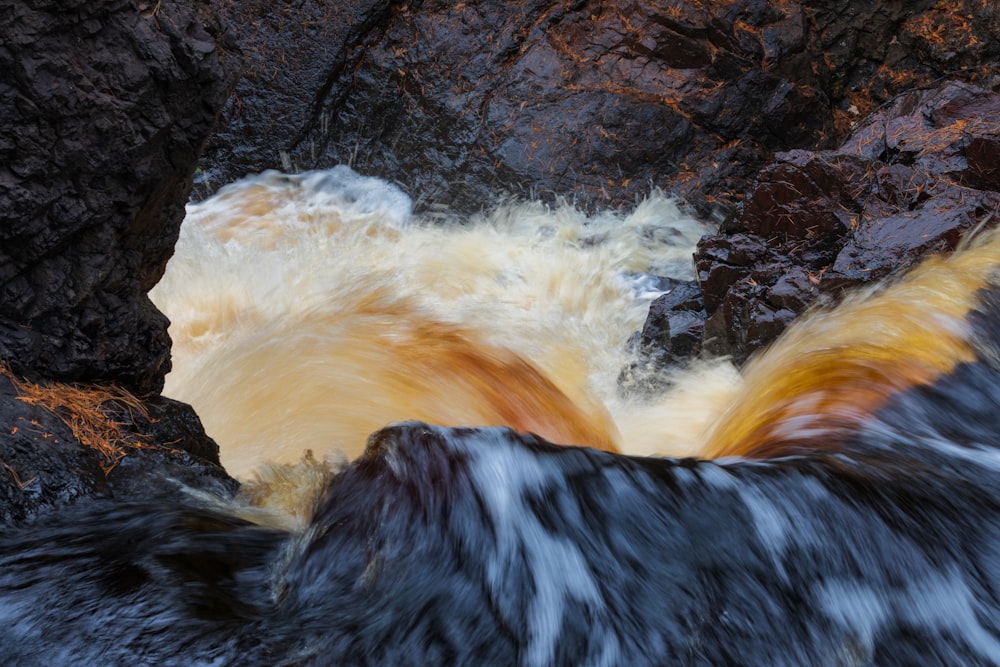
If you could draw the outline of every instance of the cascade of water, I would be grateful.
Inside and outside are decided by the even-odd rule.
[[[264,461],[292,462],[308,448],[323,456],[339,451],[352,458],[362,450],[368,434],[396,420],[417,419],[444,425],[508,425],[555,441],[639,453],[694,453],[717,402],[701,399],[706,392],[730,391],[736,376],[726,365],[662,398],[633,403],[619,396],[616,377],[630,358],[624,342],[642,325],[650,300],[657,295],[655,276],[690,279],[692,246],[707,228],[681,213],[673,201],[656,191],[631,212],[587,215],[569,205],[551,207],[536,203],[510,203],[466,219],[413,216],[409,198],[394,185],[339,167],[296,175],[267,172],[230,185],[208,200],[190,206],[174,258],[151,297],[171,319],[175,362],[164,392],[194,405],[210,433],[221,443],[223,463],[236,475],[245,475]]]

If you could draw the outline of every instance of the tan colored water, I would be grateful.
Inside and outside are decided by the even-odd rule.
[[[508,425],[565,444],[580,444],[635,453],[696,453],[719,404],[701,396],[733,390],[736,376],[726,365],[680,386],[674,394],[655,401],[629,402],[617,396],[617,374],[630,359],[624,343],[642,326],[652,294],[645,294],[636,273],[690,278],[692,245],[707,230],[699,223],[683,216],[671,200],[655,193],[629,213],[586,216],[569,206],[551,209],[539,204],[508,205],[468,220],[412,217],[407,197],[388,184],[341,169],[292,176],[271,172],[233,184],[208,201],[190,206],[175,255],[151,297],[172,320],[173,366],[164,393],[192,404],[222,449],[222,461],[233,474],[245,476],[265,462],[295,462],[308,448],[320,456],[359,454],[369,433],[389,423],[413,418],[445,425]]]
[[[751,361],[743,370],[744,388],[731,397],[732,403],[708,437],[703,454],[712,457],[730,455],[765,457],[797,451],[835,448],[896,393],[914,386],[932,383],[960,363],[976,360],[975,343],[967,314],[978,305],[980,290],[995,280],[1000,260],[1000,233],[987,234],[963,252],[929,257],[897,282],[875,286],[850,295],[835,310],[817,310],[798,320],[767,353]]]
[[[798,450],[835,447],[899,390],[931,382],[975,354],[967,315],[1000,263],[1000,235],[994,234],[951,258],[932,258],[897,282],[853,295],[840,307],[802,317],[779,341],[738,374],[727,362],[703,363],[675,376],[671,391],[653,399],[629,400],[618,392],[617,375],[631,360],[624,342],[642,326],[652,294],[644,292],[642,274],[690,278],[690,253],[705,227],[681,214],[671,200],[655,193],[629,213],[588,217],[568,206],[552,209],[536,204],[507,205],[470,220],[412,218],[407,197],[389,184],[341,169],[295,176],[268,173],[231,185],[213,199],[190,207],[175,256],[152,296],[173,321],[174,368],[164,393],[191,403],[221,446],[224,465],[244,478],[268,462],[295,464],[308,449],[319,458],[359,454],[369,434],[387,424],[412,419],[452,426],[507,425],[564,444],[580,444],[633,454],[717,456],[773,456]],[[273,469],[262,493],[278,482]]]

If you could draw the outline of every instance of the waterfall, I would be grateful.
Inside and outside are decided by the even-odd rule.
[[[340,167],[291,175],[271,171],[230,184],[209,200],[190,205],[174,255],[151,297],[172,321],[173,367],[164,393],[192,404],[221,448],[224,466],[244,478],[264,462],[293,463],[308,449],[319,457],[359,455],[369,434],[393,422],[416,419],[445,426],[509,426],[559,442],[641,454],[696,454],[720,402],[703,397],[733,390],[738,377],[726,363],[692,373],[690,382],[677,381],[671,394],[639,400],[622,396],[616,383],[621,369],[634,359],[625,342],[642,326],[650,301],[661,292],[665,278],[692,279],[692,248],[708,227],[687,215],[666,195],[654,190],[631,211],[587,214],[567,203],[509,202],[465,218],[439,210],[414,215],[409,197],[393,184]]]
[[[97,499],[0,536],[0,654],[9,664],[561,664],[999,664],[1000,599],[997,595],[1000,359],[1000,234],[986,233],[951,256],[930,257],[914,270],[800,318],[775,344],[736,373],[726,363],[698,363],[672,376],[664,395],[635,400],[617,388],[618,370],[635,360],[625,344],[667,276],[684,277],[698,225],[657,192],[627,214],[584,215],[572,208],[513,202],[465,220],[412,214],[409,199],[392,185],[342,169],[289,176],[269,173],[247,179],[192,207],[178,250],[153,298],[172,317],[177,357],[166,391],[193,404],[221,445],[224,464],[247,481],[236,501],[187,493],[132,503]],[[613,453],[676,454],[685,448],[698,459]]]

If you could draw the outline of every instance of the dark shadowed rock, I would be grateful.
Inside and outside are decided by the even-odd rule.
[[[84,381],[113,381],[139,392],[159,391],[170,363],[166,319],[145,296],[160,277],[177,236],[198,155],[234,82],[236,59],[217,44],[218,26],[201,3],[192,1],[44,0],[29,3],[0,0],[0,117],[0,212],[0,359],[24,375]]]
[[[533,196],[569,195],[585,206],[629,205],[654,184],[683,196],[700,214],[726,216],[739,203],[759,169],[776,150],[832,148],[865,116],[900,92],[947,74],[976,81],[990,75],[1000,51],[997,11],[981,1],[858,2],[729,0],[715,3],[610,2],[606,0],[390,3],[386,0],[353,0],[336,4],[314,0],[279,6],[257,0],[239,3],[216,1],[219,11],[231,23],[248,57],[246,73],[202,162],[205,178],[198,192],[206,194],[233,178],[267,168],[306,169],[347,162],[362,172],[401,184],[423,206],[434,203],[475,210],[500,191]],[[989,163],[989,144],[974,149]]]
[[[650,306],[649,316],[640,335],[639,343],[642,349],[651,353],[665,356],[664,362],[679,362],[697,355],[700,350],[703,324],[705,314],[701,290],[697,284],[692,282],[678,284],[665,294],[654,300]]]
[[[164,396],[149,396],[142,401],[146,415],[130,415],[136,427],[148,435],[151,442],[158,443],[170,448],[181,450],[212,464],[221,465],[219,457],[220,452],[218,444],[205,433],[201,420],[190,405]]]
[[[316,127],[326,131],[331,127],[331,117],[323,107],[328,104],[339,105],[347,102],[337,81],[352,78],[371,41],[381,35],[389,13],[390,0],[344,0],[336,2],[309,1],[277,4],[267,0],[248,0],[241,2],[213,0],[213,8],[242,47],[243,67],[241,80],[228,103],[202,160],[196,193],[206,194],[238,177],[272,168],[291,168],[290,152],[302,143],[305,154],[315,156],[325,148],[306,138],[307,129]],[[306,160],[296,153],[297,163],[306,167]]]
[[[705,331],[707,350],[740,360],[769,342],[820,293],[836,298],[842,290],[885,277],[909,266],[926,253],[953,249],[968,230],[1000,213],[1000,181],[995,150],[1000,134],[1000,94],[967,84],[950,83],[908,93],[871,115],[839,149],[824,151],[796,150],[780,154],[760,172],[757,183],[741,211],[724,225],[723,233],[702,239],[695,260],[708,314]]]
[[[226,475],[218,462],[218,447],[205,434],[191,408],[165,399],[147,402],[149,409],[146,415],[113,400],[100,404],[100,427],[124,443],[123,457],[116,460],[81,440],[88,440],[80,423],[86,408],[73,398],[73,411],[67,406],[54,410],[41,404],[25,402],[9,377],[0,372],[0,422],[5,430],[0,440],[0,525],[22,523],[50,510],[68,505],[84,498],[113,497],[121,500],[176,497],[182,485],[222,495],[233,494],[238,484]],[[44,385],[52,394],[65,396],[65,384]],[[78,425],[77,432],[70,428],[71,423]]]
[[[665,368],[674,368],[682,366],[689,360],[699,355],[701,351],[706,314],[700,285],[695,281],[677,283],[650,304],[649,312],[643,328],[631,344],[637,345],[638,360],[621,371],[618,380],[619,390],[625,394],[638,395],[659,392],[671,382],[670,378],[661,372]]]

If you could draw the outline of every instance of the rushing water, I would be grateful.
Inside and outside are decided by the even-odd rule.
[[[720,402],[702,398],[734,389],[738,380],[729,365],[718,364],[660,398],[625,399],[617,387],[618,374],[632,359],[626,342],[642,325],[652,298],[659,294],[657,277],[690,279],[692,247],[707,227],[682,213],[671,199],[656,191],[629,212],[586,215],[570,205],[551,207],[536,203],[508,203],[467,219],[447,214],[413,215],[409,196],[391,184],[341,168],[295,175],[268,172],[235,182],[207,201],[190,205],[173,260],[151,296],[172,321],[173,365],[164,393],[192,404],[221,448],[224,465],[242,477],[264,462],[295,462],[307,449],[319,456],[360,454],[369,434],[390,423],[414,418],[443,425],[508,425],[566,444],[582,444],[631,453],[693,454],[703,445],[703,434]]]
[[[836,308],[802,317],[773,347],[744,366],[740,380],[725,363],[677,374],[670,394],[638,402],[620,397],[617,374],[631,360],[624,341],[640,326],[660,275],[684,276],[699,226],[656,193],[627,215],[584,216],[568,207],[510,204],[473,220],[413,217],[403,192],[339,168],[328,173],[254,176],[191,208],[178,251],[154,297],[174,321],[176,365],[166,391],[195,405],[230,469],[251,480],[235,503],[188,495],[139,503],[85,502],[23,529],[0,534],[0,662],[22,665],[81,664],[319,665],[336,664],[752,664],[757,665],[1000,664],[1000,522],[997,518],[1000,326],[1000,235],[993,234],[950,257],[932,257],[902,278],[848,297]],[[506,428],[443,428],[447,425],[505,424],[555,440],[627,452],[697,453],[701,460],[623,456],[583,447],[561,448]],[[373,430],[408,418],[373,435],[364,454],[337,471],[315,456],[288,467],[265,462],[298,460],[305,448],[322,457],[356,456]]]

